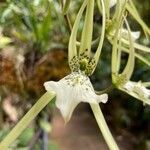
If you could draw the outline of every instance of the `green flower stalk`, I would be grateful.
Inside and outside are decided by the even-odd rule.
[[[18,123],[10,132],[0,144],[0,150],[7,150],[9,147],[14,141],[23,131],[31,122],[38,114],[55,96],[55,93],[51,91],[52,92],[46,92],[35,104],[24,116]]]

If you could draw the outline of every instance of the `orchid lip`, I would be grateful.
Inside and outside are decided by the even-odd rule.
[[[52,90],[56,92],[56,105],[60,110],[65,122],[68,122],[70,119],[74,110],[79,103],[82,102],[92,103],[97,104],[100,102],[106,103],[108,99],[108,95],[107,94],[97,95],[95,94],[94,89],[89,79],[89,77],[84,74],[80,72],[73,72],[57,82],[51,81],[49,81],[44,83],[45,88],[47,91],[51,91]]]

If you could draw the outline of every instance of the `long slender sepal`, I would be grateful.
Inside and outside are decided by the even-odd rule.
[[[53,92],[46,92],[34,105],[26,114],[18,123],[10,132],[0,144],[0,150],[6,150],[10,145],[10,144],[14,142],[15,140],[24,130],[38,114],[55,96],[55,93]]]
[[[100,107],[99,104],[90,104],[92,110],[98,125],[100,129],[107,144],[110,150],[119,150],[119,149],[109,129],[106,122]]]
[[[86,9],[86,13],[85,20],[82,33],[80,48],[79,52],[80,54],[84,52],[86,50],[88,50],[88,54],[90,53],[91,49],[92,36],[93,30],[93,21],[94,5],[94,0],[88,0],[87,8]]]
[[[112,81],[115,81],[115,76],[119,73],[118,70],[118,63],[117,65],[118,61],[118,46],[119,32],[120,27],[122,23],[122,19],[121,19],[119,24],[118,22],[118,26],[114,37],[112,51],[112,56],[111,65],[112,77]]]
[[[130,44],[130,49],[129,56],[126,67],[124,68],[126,69],[124,69],[122,74],[124,74],[128,80],[129,80],[132,74],[134,69],[135,59],[134,49],[133,42],[131,35],[131,31],[128,23],[126,19],[125,18],[125,22],[128,32],[128,36]]]
[[[134,48],[143,52],[145,52],[150,53],[150,48],[143,45],[139,44],[135,42],[132,44],[134,44]],[[125,39],[121,39],[122,42],[125,46],[130,47],[130,42],[129,41]]]
[[[139,55],[136,51],[135,53],[135,57],[137,58],[144,63],[150,67],[150,61],[146,58],[140,54]],[[131,51],[127,48],[122,46],[121,48],[123,52],[129,53]]]
[[[150,29],[144,22],[140,17],[137,11],[136,12],[134,7],[132,10],[132,7],[128,4],[127,3],[126,7],[129,12],[136,21],[140,24],[143,29],[143,30],[147,36],[146,32],[147,33],[150,35]]]
[[[97,6],[100,13],[102,14],[102,8],[101,4],[99,0],[96,0]]]
[[[116,75],[118,74],[117,70],[118,72],[117,58],[118,60],[118,41],[119,39],[120,41],[119,36],[120,29],[123,23],[123,19],[122,17],[125,10],[125,6],[126,6],[127,0],[125,0],[124,4],[123,2],[124,5],[122,5],[123,6],[122,10],[117,12],[120,13],[116,15],[118,16],[116,16],[118,19],[119,20],[116,25],[116,31],[114,37],[112,51],[112,56],[111,65],[112,77],[112,81],[115,82],[116,82]],[[118,0],[119,4],[116,4],[118,5],[120,4],[121,6],[121,3],[120,0],[119,1]]]
[[[78,13],[73,27],[70,38],[69,42],[69,46],[68,50],[69,52],[68,53],[69,57],[68,55],[69,59],[69,63],[73,57],[76,56],[77,56],[77,55],[76,40],[78,28],[79,26],[80,20],[82,16],[84,10],[87,4],[88,0],[84,0],[84,1]]]
[[[105,1],[101,0],[102,12],[103,16],[101,17],[103,17],[102,22],[102,30],[100,39],[98,47],[94,56],[94,58],[96,62],[96,65],[98,63],[101,52],[102,47],[103,45],[105,34],[106,19],[105,7],[104,2]],[[93,70],[94,72],[95,67]]]

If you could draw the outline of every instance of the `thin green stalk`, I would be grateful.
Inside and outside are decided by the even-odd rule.
[[[92,110],[98,125],[100,129],[107,144],[110,150],[119,150],[119,149],[109,129],[106,122],[100,107],[99,104],[90,104]]]
[[[38,114],[55,96],[55,93],[53,92],[46,92],[34,105],[25,115],[18,123],[5,138],[0,144],[0,150],[6,150],[10,145],[10,144],[14,142],[15,140],[30,123]]]

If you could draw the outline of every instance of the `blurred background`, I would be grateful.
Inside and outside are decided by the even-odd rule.
[[[68,22],[67,17],[62,15],[62,0],[1,0],[0,3],[0,139],[3,139],[10,130],[31,107],[44,92],[43,83],[48,80],[52,80],[57,81],[62,78],[70,72],[67,57],[67,50],[70,33],[70,28]],[[42,111],[30,125],[10,147],[11,150],[97,150],[106,150],[108,149],[102,136],[100,133],[88,104],[80,104],[76,109],[71,120],[66,126],[59,112],[56,108],[55,110],[54,100]],[[107,104],[101,105],[104,115],[111,130],[115,138],[119,145],[121,150],[150,150],[150,106],[143,106],[142,102],[141,102],[115,89],[109,92],[109,100]],[[111,85],[111,76],[110,72],[111,56],[111,44],[105,39],[101,57],[98,66],[91,78],[93,85],[96,90],[102,90]],[[150,80],[150,68],[138,60],[136,60],[136,65],[132,80],[139,81],[139,80],[146,81]],[[150,0],[145,0],[134,0],[135,3],[140,15],[150,28]],[[141,30],[141,35],[138,42],[146,46],[150,46],[150,40],[146,39],[140,27],[130,15],[128,19],[133,31]],[[76,15],[81,5],[82,0],[71,1],[69,12],[70,23],[73,25]],[[95,7],[94,22],[94,38],[98,37],[100,33],[102,18],[98,11],[97,7]],[[127,56],[125,53],[122,57],[122,61],[126,62]],[[78,35],[81,35],[83,20],[82,20]],[[149,60],[150,57],[146,56]]]

